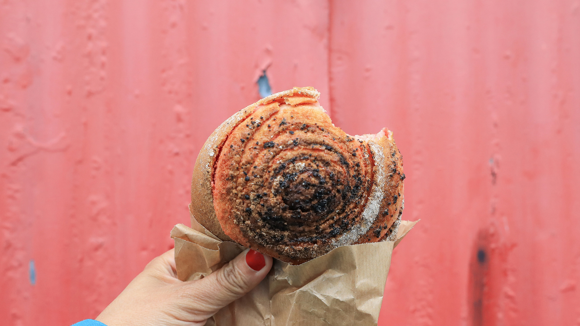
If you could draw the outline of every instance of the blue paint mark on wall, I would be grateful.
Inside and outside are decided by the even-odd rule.
[[[34,260],[30,260],[29,265],[29,279],[31,284],[34,285],[35,285],[36,281],[36,272]]]
[[[271,86],[270,85],[269,80],[266,74],[266,70],[264,70],[262,75],[259,78],[257,82],[259,89],[259,93],[262,98],[266,97],[272,94]]]

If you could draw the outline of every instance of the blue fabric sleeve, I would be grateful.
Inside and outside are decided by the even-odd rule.
[[[108,326],[98,321],[93,320],[92,319],[88,319],[77,323],[71,326]]]

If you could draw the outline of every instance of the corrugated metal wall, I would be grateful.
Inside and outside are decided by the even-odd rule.
[[[322,94],[322,104],[329,110],[336,124],[351,134],[376,132],[385,125],[392,129],[405,158],[406,186],[406,220],[423,220],[395,251],[381,316],[381,325],[580,325],[580,94],[580,0],[463,1],[459,0],[318,1],[52,0],[1,0],[0,5],[0,321],[4,325],[65,325],[98,314],[151,259],[173,245],[168,232],[175,223],[188,223],[189,182],[197,152],[211,131],[232,113],[259,99],[257,80],[265,69],[274,92],[297,86],[315,86]]]

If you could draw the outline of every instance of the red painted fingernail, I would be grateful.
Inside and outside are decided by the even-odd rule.
[[[256,271],[258,271],[264,268],[265,264],[266,264],[264,256],[260,253],[254,250],[249,250],[247,254],[246,255],[246,261],[249,267]]]

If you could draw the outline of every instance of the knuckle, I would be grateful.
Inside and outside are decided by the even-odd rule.
[[[146,270],[154,268],[158,265],[160,264],[160,257],[155,257],[157,258],[152,259],[145,267],[144,269]]]
[[[221,273],[217,273],[216,277],[216,281],[221,287],[225,289],[229,292],[234,295],[243,295],[246,291],[248,287],[248,283],[247,279],[243,276],[242,272],[231,262],[223,266]]]
[[[190,316],[200,320],[189,320],[195,322],[201,322],[213,315],[218,308],[211,304],[211,298],[205,295],[198,293],[195,289],[189,288],[182,288],[177,290],[178,304],[178,308],[183,311],[187,312]]]

